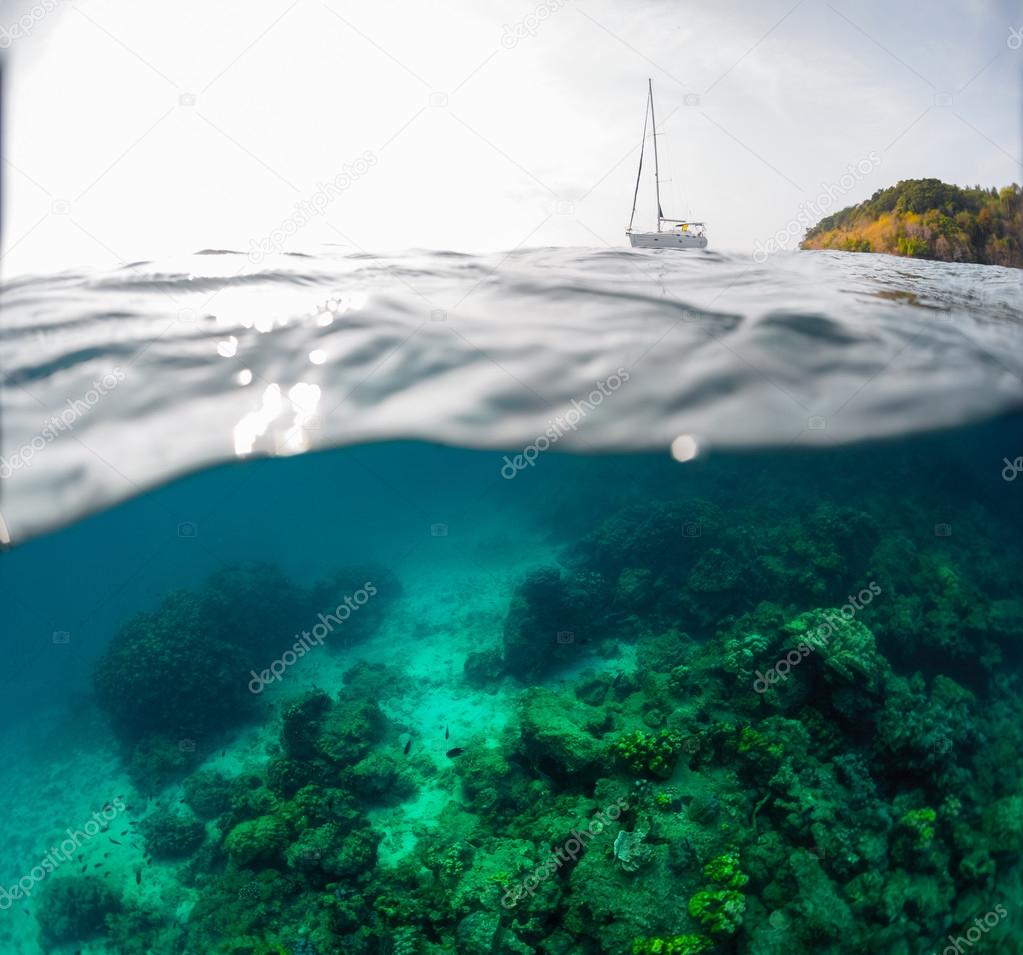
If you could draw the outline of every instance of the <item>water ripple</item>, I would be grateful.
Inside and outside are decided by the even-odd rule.
[[[172,262],[136,262],[108,272],[23,277],[3,285],[3,518],[18,540],[187,472],[240,456],[293,454],[341,444],[407,437],[472,447],[514,449],[528,444],[571,408],[590,402],[578,427],[558,437],[559,451],[666,449],[679,434],[697,435],[701,448],[845,443],[961,424],[1019,406],[1023,392],[1023,288],[1018,270],[823,252],[778,256],[761,265],[723,254],[544,248],[483,256],[416,251],[390,255],[282,255],[259,266],[230,250],[210,250]],[[628,379],[612,390],[605,383],[624,370]]]

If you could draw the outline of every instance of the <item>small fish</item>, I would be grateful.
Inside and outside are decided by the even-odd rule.
[[[94,864],[93,869],[98,868],[102,866],[104,864],[102,862]]]
[[[104,854],[104,858],[108,858],[110,856],[110,852],[105,852]]]
[[[223,757],[226,756],[226,750],[225,748],[222,752],[221,756]]]
[[[81,872],[86,872],[88,867],[87,865],[83,865],[81,868]]]
[[[445,740],[449,739],[450,734],[449,727],[450,726],[446,726],[445,729]]]
[[[464,749],[460,747],[456,747],[451,749],[446,752],[446,756],[452,758],[462,755],[464,753]]]
[[[28,909],[26,908],[27,909],[23,909],[23,910],[26,915],[30,915],[30,913]]]
[[[119,834],[122,836],[124,836],[128,834],[129,830],[130,829],[125,829]]]
[[[111,837],[110,840],[111,843],[119,846],[123,844],[122,843],[115,839]]]
[[[407,756],[410,752],[412,743],[411,736],[406,743],[403,750],[403,754]]]
[[[142,872],[141,868],[136,870],[135,877],[136,885],[140,885],[142,880]]]

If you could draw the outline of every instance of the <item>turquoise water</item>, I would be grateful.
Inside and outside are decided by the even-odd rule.
[[[1006,270],[810,255],[756,269],[735,259],[534,250],[501,262],[462,257],[302,261],[240,279],[221,256],[194,256],[183,271],[141,264],[117,276],[55,276],[13,284],[5,308],[3,525],[16,544],[0,556],[4,651],[0,953],[529,955],[1023,952],[1023,688],[1020,669],[1023,632],[1023,429],[1018,411],[1018,278]],[[119,369],[63,427],[40,428]],[[207,304],[175,320],[166,295]],[[573,400],[591,401],[577,430],[566,425]]]
[[[0,915],[4,952],[594,952],[931,952],[990,916],[972,951],[1017,952],[1023,841],[1020,664],[1021,485],[1001,474],[1021,440],[1018,418],[983,426],[844,449],[709,455],[682,465],[663,455],[546,456],[508,481],[501,454],[400,442],[218,468],[160,489],[6,554],[2,567],[6,628],[4,885],[30,889]],[[246,686],[343,600],[354,611],[256,693]],[[77,831],[107,805],[111,821],[38,881],[30,873],[68,829]],[[825,625],[828,608],[835,631],[788,667],[777,665]],[[266,562],[274,569],[222,577],[237,562]],[[317,582],[348,565],[337,584],[316,590]],[[358,605],[358,589],[373,580],[377,593]],[[649,939],[691,936],[661,950]]]

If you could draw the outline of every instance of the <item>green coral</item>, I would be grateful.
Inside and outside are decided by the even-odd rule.
[[[331,709],[331,698],[322,690],[312,690],[300,697],[285,708],[282,718],[281,741],[285,754],[295,760],[308,760],[321,755],[320,738],[324,718]]]
[[[739,867],[739,851],[733,849],[713,859],[703,866],[703,877],[711,882],[722,885],[731,889],[738,889],[745,885],[749,882],[749,876],[742,872]]]
[[[194,739],[236,723],[250,708],[254,697],[246,690],[246,656],[235,646],[224,640],[204,614],[202,601],[192,594],[180,592],[170,595],[155,612],[136,615],[115,635],[97,664],[94,679],[97,698],[102,708],[106,711],[117,734],[131,743],[155,733],[173,734],[177,739]]]
[[[726,671],[735,675],[738,682],[749,683],[758,667],[762,666],[772,642],[761,633],[752,632],[737,635],[726,640],[723,647],[722,666]]]
[[[376,703],[362,699],[344,699],[336,703],[322,722],[322,731],[317,740],[317,748],[329,761],[346,766],[352,766],[370,754],[374,743],[382,739],[387,726],[387,719]]]
[[[633,955],[698,955],[713,947],[713,942],[705,937],[691,934],[669,937],[657,937],[637,938],[633,941],[632,950]]]
[[[129,747],[127,758],[127,771],[138,788],[145,792],[159,791],[194,768],[200,757],[195,740],[178,737],[174,735],[155,732],[144,737]]]
[[[231,804],[232,784],[222,773],[209,770],[201,770],[186,778],[182,784],[186,803],[200,819],[206,820],[211,819],[227,811]]]
[[[156,810],[141,823],[140,828],[145,840],[147,849],[154,858],[167,859],[183,857],[191,854],[201,845],[205,837],[205,826],[195,818],[177,811],[161,808]]]
[[[325,782],[328,773],[320,762],[309,760],[298,760],[280,756],[271,760],[267,767],[267,787],[278,797],[289,798],[305,786],[313,782]]]
[[[112,890],[97,876],[86,876],[54,879],[45,884],[39,897],[40,912],[41,940],[45,950],[73,941],[83,941],[103,933],[108,917],[122,911],[122,903]]]
[[[455,845],[450,848],[445,854],[442,859],[440,869],[440,877],[445,880],[450,881],[456,881],[461,878],[464,872],[464,865],[462,857],[463,851],[461,846]],[[493,879],[491,880],[500,882],[500,879]]]
[[[573,634],[589,632],[600,625],[602,611],[606,611],[606,598],[601,580],[587,573],[567,574],[557,567],[542,567],[528,574],[513,593],[503,628],[503,661],[507,672],[526,682],[535,682],[554,664],[574,658],[577,653]],[[567,640],[558,637],[558,633],[567,633],[573,636]]]
[[[605,759],[606,747],[598,737],[601,727],[601,713],[580,702],[572,695],[557,693],[544,687],[534,687],[524,691],[520,698],[520,744],[525,762],[557,777],[595,780],[606,770]]]
[[[352,766],[350,773],[345,774],[345,782],[356,793],[369,801],[401,801],[411,796],[416,790],[416,785],[397,755],[374,752]]]
[[[293,641],[293,635],[315,615],[306,592],[290,580],[277,565],[250,561],[227,564],[211,574],[199,595],[204,616],[221,639],[242,649],[250,666],[258,669],[277,657]]]
[[[637,774],[666,779],[672,775],[683,745],[683,737],[678,732],[671,730],[662,730],[656,733],[649,733],[637,730],[618,739],[611,746],[612,755]]]
[[[929,808],[922,808],[909,811],[899,820],[899,825],[911,835],[915,848],[924,849],[931,843],[935,835],[935,825],[937,818],[936,810]]]
[[[419,952],[418,935],[414,929],[408,926],[402,926],[397,929],[394,934],[392,940],[392,955],[415,955]]]
[[[750,726],[744,726],[740,731],[735,750],[747,767],[761,778],[768,779],[777,771],[785,756],[785,747],[782,741],[770,733],[762,732]],[[761,724],[763,729],[776,731],[778,725],[769,720]]]
[[[1023,853],[1023,796],[1015,795],[1003,798],[992,803],[983,814],[983,826],[991,841],[991,851],[998,853]]]
[[[842,681],[870,691],[879,691],[887,672],[886,662],[878,652],[874,635],[862,622],[843,614],[840,608],[812,610],[799,615],[785,626],[785,631],[795,643],[803,643],[822,655],[826,671],[833,677],[833,682]]]
[[[697,892],[690,899],[687,907],[690,916],[702,925],[704,929],[714,935],[729,935],[734,933],[742,922],[746,907],[746,901],[744,895],[732,889],[705,889]]]
[[[249,821],[243,822],[233,828],[225,840],[225,848],[229,857],[236,865],[247,866],[257,863],[267,863],[272,864],[281,860],[282,854],[290,839],[289,827],[277,816],[265,815]]]

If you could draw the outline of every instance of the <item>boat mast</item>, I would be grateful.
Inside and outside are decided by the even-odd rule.
[[[655,181],[658,219],[657,223],[658,231],[660,231],[660,227],[663,216],[661,205],[659,189],[659,173],[658,154],[656,138],[657,134],[652,89],[652,79],[648,78],[648,93],[650,114],[654,149],[655,171]]]
[[[633,225],[638,197],[638,193],[641,177],[649,113],[650,101],[648,92],[648,99],[645,105],[643,134],[641,141],[641,148],[636,184],[634,192],[634,200],[628,230],[631,232]]]

